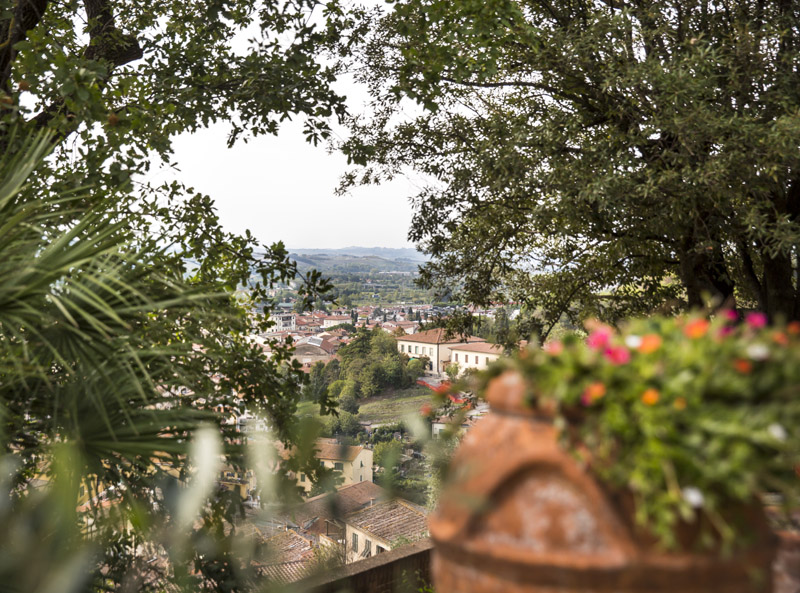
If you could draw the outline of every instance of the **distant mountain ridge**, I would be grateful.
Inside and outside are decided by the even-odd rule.
[[[340,256],[369,257],[379,257],[383,259],[421,263],[427,261],[428,257],[413,248],[360,247],[356,246],[341,248],[293,248],[288,250],[293,254],[315,256],[323,255]]]
[[[414,275],[418,273],[418,267],[426,261],[422,254],[413,249],[391,248],[373,248],[353,247],[340,249],[296,249],[290,250],[289,257],[297,263],[300,270],[305,271],[311,268],[315,269],[325,274],[356,274],[363,275],[401,273]]]

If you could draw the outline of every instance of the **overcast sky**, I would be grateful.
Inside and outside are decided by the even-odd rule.
[[[221,124],[203,131],[178,137],[174,143],[175,159],[182,171],[177,176],[171,170],[159,170],[150,179],[162,181],[176,178],[213,198],[217,205],[221,222],[227,230],[241,233],[248,227],[262,242],[271,243],[282,239],[288,248],[338,248],[350,246],[381,247],[413,247],[406,239],[412,213],[408,198],[417,191],[409,181],[398,180],[390,184],[358,188],[349,195],[336,196],[334,192],[340,175],[346,170],[346,159],[338,154],[328,154],[324,146],[315,147],[305,142],[300,123],[286,122],[277,137],[260,137],[227,149],[226,142],[228,126]]]

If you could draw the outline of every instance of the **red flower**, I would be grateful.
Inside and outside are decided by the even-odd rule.
[[[430,404],[426,403],[420,407],[420,414],[427,417],[427,416],[431,415],[432,411],[432,407]]]
[[[800,321],[792,321],[787,325],[787,329],[788,333],[792,335],[796,335],[800,334]]]
[[[752,370],[752,363],[745,359],[736,359],[733,364],[736,371],[742,374],[749,374]]]
[[[459,404],[463,403],[465,400],[463,397],[454,395],[455,394],[448,394],[447,396],[450,400],[450,401],[454,403]]]
[[[437,394],[443,396],[449,394],[451,387],[451,383],[446,381],[438,386],[432,389]]]
[[[603,353],[604,357],[610,362],[615,365],[627,364],[630,360],[630,352],[625,348],[621,346],[608,346]]]

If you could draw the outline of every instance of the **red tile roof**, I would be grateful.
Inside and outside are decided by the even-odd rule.
[[[353,461],[364,448],[360,446],[355,446],[341,445],[320,440],[316,443],[317,454],[317,458],[321,460]]]
[[[368,532],[386,541],[390,542],[399,537],[411,539],[417,539],[427,535],[426,512],[422,508],[400,499],[396,499],[372,505],[349,515],[345,519],[346,523],[364,531]]]
[[[437,344],[443,344],[469,342],[485,342],[485,339],[475,336],[466,336],[454,334],[447,338],[447,330],[443,328],[434,329],[421,331],[411,335],[400,336],[395,339],[400,340],[420,343]]]
[[[387,498],[387,492],[375,483],[365,481],[340,488],[337,492],[319,495],[290,509],[285,516],[292,523],[307,531],[318,535],[327,533],[329,526],[325,524],[339,521],[346,515],[356,511],[375,501],[381,501]]]
[[[498,355],[502,355],[504,351],[502,347],[498,345],[485,342],[480,342],[476,343],[467,344],[450,346],[450,351],[462,351]]]
[[[314,553],[311,541],[288,529],[266,540],[267,549],[270,559],[258,567],[258,571],[270,580],[279,583],[290,583],[301,579],[308,575],[314,564]]]

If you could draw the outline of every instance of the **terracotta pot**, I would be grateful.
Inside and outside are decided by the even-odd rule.
[[[518,374],[509,372],[492,381],[487,394],[492,411],[468,432],[454,455],[451,471],[437,510],[429,518],[430,533],[435,543],[433,566],[435,590],[448,593],[656,592],[707,593],[771,592],[772,586],[771,567],[777,543],[760,508],[748,509],[752,547],[733,556],[722,557],[718,554],[667,553],[636,530],[626,498],[608,494],[598,482],[557,445],[557,433],[547,412],[542,416],[536,407],[530,405],[529,389]],[[691,529],[679,539],[690,544]]]

